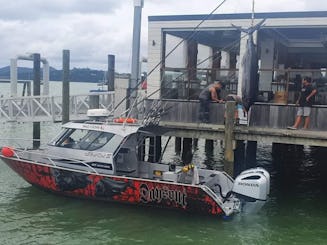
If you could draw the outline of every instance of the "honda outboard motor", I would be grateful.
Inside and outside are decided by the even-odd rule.
[[[264,204],[269,194],[270,190],[270,175],[265,169],[261,168],[254,168],[242,172],[241,174],[236,177],[232,190],[232,192],[236,194],[245,204],[243,207],[243,211],[248,212],[252,212],[261,208]]]

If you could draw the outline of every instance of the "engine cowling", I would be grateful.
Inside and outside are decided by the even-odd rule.
[[[241,174],[236,177],[232,190],[232,192],[242,196],[246,198],[254,199],[253,201],[257,200],[266,201],[270,191],[270,176],[268,172],[264,169],[262,168],[254,168],[242,172]]]

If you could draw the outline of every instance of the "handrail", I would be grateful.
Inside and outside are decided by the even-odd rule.
[[[62,116],[62,96],[49,96],[41,95],[39,96],[11,97],[0,98],[0,121],[9,122],[18,121],[23,122],[60,121]],[[71,113],[70,118],[73,120],[85,120],[88,118],[86,113],[90,106],[89,100],[90,96],[99,96],[99,104],[100,108],[108,109],[113,116],[114,110],[115,92],[112,91],[104,92],[99,91],[86,94],[72,95],[70,97],[70,111]]]
[[[81,160],[70,158],[64,158],[61,156],[51,155],[42,153],[34,152],[30,150],[29,151],[25,150],[22,150],[14,148],[14,152],[18,151],[18,152],[22,153],[26,153],[27,152],[30,154],[34,154],[46,158],[44,159],[48,159],[54,166],[58,167],[58,165],[56,165],[54,159],[57,158],[70,161],[74,161],[82,164],[92,170],[94,173],[99,174],[94,168],[85,162],[81,161]],[[21,160],[22,158],[17,154],[15,154],[18,159]],[[30,161],[34,161],[35,163],[39,163],[36,161],[32,160]],[[92,173],[93,172],[87,171],[88,173]],[[43,163],[41,163],[47,165],[49,164]]]

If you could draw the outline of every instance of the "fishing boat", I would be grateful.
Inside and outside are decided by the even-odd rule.
[[[270,177],[268,172],[262,168],[249,169],[243,172],[233,180],[228,174],[222,171],[203,169],[194,164],[180,165],[173,163],[163,163],[160,158],[153,157],[154,148],[151,142],[159,134],[164,135],[165,130],[155,125],[144,125],[133,118],[122,118],[111,120],[102,120],[106,115],[106,111],[99,109],[92,109],[88,113],[92,120],[85,122],[71,122],[64,124],[61,132],[42,149],[26,149],[3,146],[1,152],[1,158],[7,165],[30,184],[47,191],[66,196],[89,199],[172,209],[197,213],[221,216],[230,216],[241,211],[248,205],[260,207],[266,202],[269,193]]]

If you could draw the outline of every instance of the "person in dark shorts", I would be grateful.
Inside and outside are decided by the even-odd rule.
[[[313,87],[311,83],[311,78],[309,77],[305,77],[302,81],[302,85],[301,92],[296,104],[299,105],[298,110],[297,108],[297,113],[294,125],[286,128],[295,130],[298,129],[301,123],[302,119],[303,116],[304,118],[304,124],[303,129],[308,129],[310,121],[310,118],[311,108],[314,101],[314,97],[317,92],[316,88]]]
[[[201,92],[199,96],[200,103],[199,112],[199,121],[203,123],[209,123],[210,103],[210,102],[214,102],[221,103],[224,101],[220,98],[220,92],[222,87],[222,83],[219,81],[215,81],[214,83],[208,86],[204,89]]]

